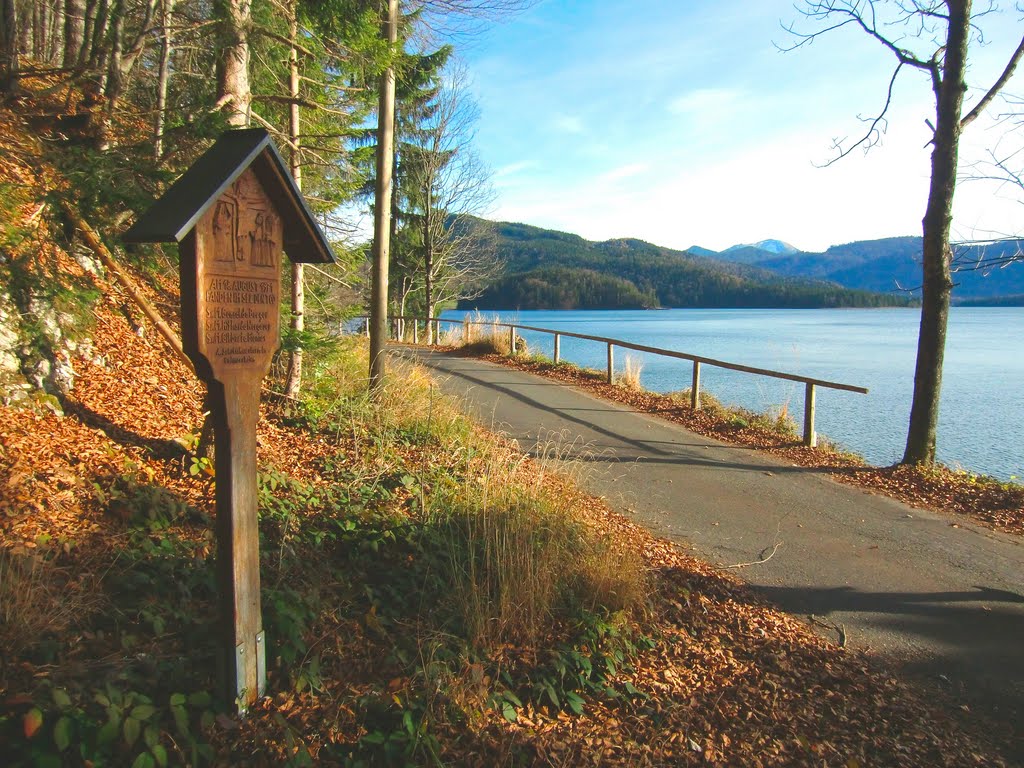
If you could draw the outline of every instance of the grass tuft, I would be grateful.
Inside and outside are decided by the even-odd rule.
[[[641,378],[641,373],[643,369],[643,364],[640,359],[630,354],[626,354],[624,360],[624,369],[616,379],[616,383],[627,389],[635,391],[642,391]]]
[[[636,606],[644,597],[644,577],[638,559],[593,532],[578,519],[570,499],[552,493],[541,477],[530,478],[524,456],[508,448],[493,447],[483,450],[478,459],[479,475],[472,481],[454,487],[447,497],[436,498],[435,514],[443,515],[450,547],[447,562],[452,599],[467,639],[476,648],[494,648],[510,642],[534,650],[582,610],[594,613],[613,613]]]
[[[449,339],[452,344],[471,354],[478,355],[498,355],[507,356],[513,353],[510,329],[499,325],[501,321],[498,316],[491,316],[476,312],[471,315],[467,315],[461,327],[453,330]],[[527,353],[526,345],[518,335],[515,342],[516,353]]]

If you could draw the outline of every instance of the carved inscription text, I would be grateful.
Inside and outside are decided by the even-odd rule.
[[[282,250],[282,224],[252,171],[247,171],[227,190],[200,223],[198,230],[200,241],[197,279],[199,319],[199,349],[211,365],[216,377],[222,380],[224,374],[246,371],[265,373],[279,342],[280,261]]]

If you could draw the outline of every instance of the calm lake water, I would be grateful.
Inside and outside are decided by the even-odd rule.
[[[529,311],[488,313],[505,321],[608,337],[749,365],[867,387],[871,394],[864,395],[817,388],[816,428],[819,434],[879,465],[892,464],[902,456],[912,395],[919,313],[913,309],[864,309],[786,310],[754,309],[678,309],[655,311]],[[1004,479],[1024,477],[1024,446],[1020,427],[1024,421],[1024,308],[954,308],[951,313],[944,372],[937,452],[941,462]],[[702,366],[702,388],[724,402],[760,411],[787,407],[798,423],[802,420],[803,384]],[[669,392],[690,387],[691,363],[617,349],[616,366],[620,371],[627,353],[642,361],[641,384],[652,391]],[[589,367],[606,367],[604,344],[562,337],[561,358]],[[551,356],[553,344],[551,335],[526,332],[529,347]],[[461,317],[464,312],[445,312],[445,317]]]

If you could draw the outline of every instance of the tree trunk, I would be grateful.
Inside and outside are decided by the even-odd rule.
[[[92,36],[89,42],[89,50],[88,65],[90,69],[102,69],[105,62],[105,47],[103,43],[107,27],[109,15],[109,7],[108,0],[99,0],[96,9],[92,29]]]
[[[83,12],[84,16],[83,23],[82,45],[79,51],[77,65],[79,69],[83,68],[91,58],[92,52],[92,42],[96,24],[97,12],[97,0],[86,0]]]
[[[432,215],[431,211],[432,201],[429,189],[426,198],[426,206],[423,219],[424,223],[423,239],[424,243],[424,281],[425,305],[427,312],[427,328],[428,344],[432,343],[431,338],[431,324],[429,318],[433,316],[434,292],[433,274],[434,248],[431,234],[432,230],[431,225]]]
[[[60,0],[50,0],[47,37],[48,43],[47,60],[55,65],[61,60],[59,56],[63,48],[63,31],[64,27],[63,6]]]
[[[372,283],[370,315],[370,390],[378,390],[383,384],[385,372],[385,360],[384,351],[387,333],[388,271],[390,250],[391,191],[393,165],[395,88],[395,69],[390,64],[381,76],[378,115]],[[389,55],[394,55],[397,40],[398,0],[387,0],[387,17],[383,26],[383,32],[389,44]]]
[[[407,302],[412,290],[412,280],[407,276],[403,276],[398,306],[398,314],[400,319],[396,322],[397,328],[397,336],[399,341],[405,342],[406,327],[405,321]]]
[[[107,134],[109,130],[109,124],[116,109],[118,100],[123,90],[122,63],[124,44],[124,0],[114,0],[110,15],[109,56],[107,63],[107,71],[106,84],[104,91],[106,116],[103,133]]]
[[[166,121],[167,99],[170,75],[170,62],[173,40],[170,22],[174,7],[174,0],[161,0],[161,43],[158,75],[157,98],[157,108],[154,127],[154,158],[157,163],[162,159],[164,151],[164,134]]]
[[[935,460],[936,438],[946,331],[952,287],[950,234],[957,168],[963,97],[966,90],[965,75],[970,26],[971,0],[950,0],[947,42],[941,77],[936,87],[936,118],[928,203],[923,222],[923,265],[922,308],[915,376],[913,400],[903,464],[933,464]]]
[[[17,90],[19,65],[18,58],[20,40],[16,0],[0,0],[0,91],[5,95],[12,94]]]
[[[31,46],[32,58],[37,62],[43,60],[43,31],[44,21],[43,16],[45,9],[41,6],[39,2],[32,2]]]
[[[249,59],[248,32],[251,21],[251,8],[249,0],[217,0],[215,7],[219,20],[220,53],[217,69],[217,99],[227,99],[229,112],[228,124],[237,127],[246,127],[249,123],[251,96],[249,76]]]
[[[84,42],[85,20],[85,5],[84,0],[65,0],[64,7],[64,33],[62,66],[67,69],[78,68]]]
[[[292,175],[297,187],[302,190],[302,176],[300,142],[300,115],[298,102],[300,81],[299,76],[298,52],[295,46],[298,36],[297,3],[293,0],[289,7],[289,38],[292,43],[289,53],[289,81],[291,101],[289,105],[289,134],[291,142],[290,167]],[[299,335],[304,329],[304,265],[300,263],[292,263],[291,329]],[[285,390],[288,397],[297,398],[301,389],[303,354],[301,346],[296,345],[290,358]]]

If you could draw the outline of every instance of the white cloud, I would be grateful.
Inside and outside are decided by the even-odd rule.
[[[557,130],[565,133],[576,134],[582,134],[584,131],[584,124],[581,118],[577,116],[558,115],[553,120],[553,127]]]
[[[493,172],[493,176],[496,180],[520,174],[524,171],[528,170],[536,166],[536,163],[532,161],[519,161],[500,167]]]
[[[601,174],[597,180],[603,182],[614,182],[623,179],[637,176],[646,173],[650,168],[649,164],[645,163],[630,163],[613,169]]]
[[[845,161],[827,169],[815,168],[809,158],[820,139],[814,132],[740,148],[722,159],[709,158],[703,163],[691,157],[667,157],[656,167],[637,162],[574,184],[560,183],[550,177],[522,187],[522,194],[507,195],[498,206],[498,217],[569,231],[594,240],[633,235],[660,245],[682,249],[695,244],[716,249],[767,238],[779,238],[807,250],[822,250],[833,244],[855,240],[917,233],[927,190],[927,154],[912,140]],[[597,182],[628,177],[633,181],[625,192]]]
[[[668,105],[669,113],[675,115],[688,115],[701,116],[711,114],[719,114],[726,111],[731,111],[741,98],[740,92],[732,89],[722,88],[705,88],[691,91],[670,101]]]

